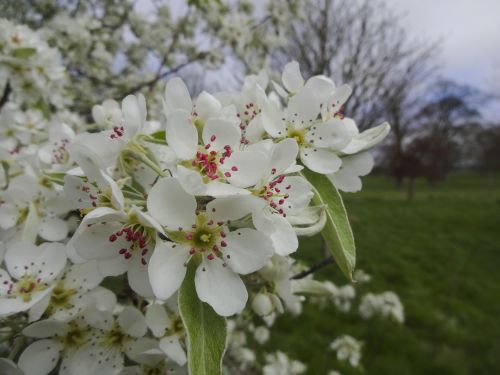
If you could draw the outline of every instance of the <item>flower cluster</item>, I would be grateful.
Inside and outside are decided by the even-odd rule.
[[[398,296],[393,292],[387,291],[383,293],[377,294],[369,293],[363,296],[359,308],[360,315],[364,318],[368,319],[376,315],[393,320],[400,323],[404,323],[404,308]]]
[[[1,158],[5,173],[0,201],[0,227],[5,254],[0,272],[0,316],[31,323],[22,332],[31,342],[15,364],[5,359],[1,365],[31,373],[49,373],[58,365],[61,373],[74,374],[89,373],[114,374],[126,369],[132,373],[178,373],[186,363],[185,340],[186,331],[177,304],[177,294],[188,274],[188,267],[195,267],[194,285],[197,298],[206,303],[220,316],[240,314],[247,305],[269,325],[284,310],[300,314],[302,299],[290,280],[297,268],[290,255],[298,250],[298,235],[314,235],[324,228],[326,207],[313,204],[314,189],[303,173],[304,169],[326,176],[340,191],[358,191],[361,187],[360,177],[370,172],[374,161],[367,151],[387,135],[388,124],[360,134],[354,121],[343,114],[343,106],[350,94],[349,86],[337,86],[326,76],[315,76],[304,82],[296,61],[285,66],[280,83],[270,81],[264,72],[246,78],[240,93],[203,93],[193,99],[182,79],[174,78],[166,83],[162,118],[149,118],[144,95],[129,95],[120,103],[108,99],[91,111],[99,131],[84,131],[70,123],[40,120],[40,137],[19,143]],[[305,368],[298,362],[290,362],[282,352],[268,358],[264,373],[280,367],[279,373],[301,373]],[[350,298],[350,293],[336,292],[339,308]],[[255,340],[267,341],[265,329],[255,330]],[[248,352],[238,350],[241,363],[248,357]],[[111,279],[120,286],[108,287]]]

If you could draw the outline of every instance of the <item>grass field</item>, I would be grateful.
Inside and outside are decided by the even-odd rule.
[[[345,195],[345,201],[352,223],[357,245],[358,267],[372,275],[372,282],[359,287],[359,292],[393,290],[398,293],[405,307],[406,323],[401,326],[389,321],[375,320],[364,321],[356,314],[343,314],[330,307],[320,310],[316,305],[307,305],[303,314],[296,318],[286,316],[278,319],[267,347],[279,348],[308,365],[308,374],[322,375],[334,367],[344,375],[361,373],[335,361],[334,354],[326,349],[335,336],[349,333],[365,342],[362,362],[365,374],[394,374],[398,375],[415,374],[500,374],[500,176],[492,177],[468,174],[455,174],[437,188],[430,188],[422,182],[417,182],[415,200],[408,202],[404,191],[397,190],[381,176],[364,178],[364,192]],[[311,262],[321,259],[320,239],[316,237],[303,242],[297,258]],[[338,269],[332,264],[318,273],[317,277],[333,279],[338,285],[346,283]]]

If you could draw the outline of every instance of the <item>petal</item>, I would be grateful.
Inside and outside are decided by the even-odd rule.
[[[28,321],[31,322],[37,321],[41,318],[43,314],[47,309],[50,303],[51,297],[51,293],[49,293],[46,295],[30,308],[28,314]]]
[[[355,192],[360,191],[362,187],[362,183],[360,178],[353,173],[353,171],[345,170],[341,170],[333,174],[327,176],[334,185],[340,190],[346,192]]]
[[[7,358],[0,358],[0,372],[4,375],[25,375],[22,370],[20,370],[16,364],[9,359]]]
[[[128,270],[129,265],[128,260],[121,256],[117,257],[114,257],[106,259],[99,259],[95,261],[98,267],[99,272],[103,277],[110,276],[118,276],[124,273]]]
[[[119,211],[108,207],[98,207],[86,215],[82,221],[79,227],[80,232],[80,229],[92,224],[103,222],[107,222],[122,221],[127,217],[123,211]]]
[[[54,320],[43,320],[34,323],[30,325],[23,329],[22,333],[26,336],[36,338],[43,338],[50,337],[63,334],[67,327],[67,323]]]
[[[203,90],[199,95],[196,100],[196,104],[194,110],[196,112],[197,116],[204,120],[206,120],[220,113],[222,106],[220,102],[214,96],[210,94]]]
[[[260,141],[265,133],[265,130],[263,124],[263,115],[260,113],[253,118],[247,126],[245,132],[245,139],[252,143],[254,143]]]
[[[321,75],[311,77],[304,86],[320,100],[327,97],[333,93],[335,89],[335,85],[333,81],[329,78],[325,76]]]
[[[342,149],[351,142],[352,138],[357,133],[357,128],[353,120],[346,118],[343,119],[333,118],[324,123],[320,123],[311,127],[311,128],[306,134],[306,139],[311,145],[316,147],[331,148],[338,150]]]
[[[38,233],[42,238],[48,241],[60,241],[64,240],[67,236],[69,230],[67,222],[57,217],[45,217],[41,219],[39,224]]]
[[[250,191],[245,189],[236,187],[229,184],[216,181],[210,181],[206,186],[205,195],[216,197],[223,197],[232,196],[239,195],[237,196],[246,195],[251,195]]]
[[[352,154],[367,150],[373,147],[377,144],[384,140],[390,131],[390,126],[388,123],[384,123],[378,126],[367,130],[355,136],[352,140],[342,151],[343,153],[348,154]]]
[[[303,209],[307,207],[314,194],[312,191],[312,186],[307,180],[299,176],[286,176],[281,183],[277,184],[276,187],[281,191],[286,193],[290,196],[285,201],[283,208],[287,214],[300,213]],[[272,199],[279,207],[279,198],[273,198]]]
[[[263,267],[269,258],[273,255],[274,251],[272,244],[269,238],[261,233],[255,230],[247,228],[242,228],[229,233],[226,238],[227,248],[224,252],[223,258],[228,264],[232,270],[240,274],[247,274],[258,270]]]
[[[26,272],[31,273],[31,263],[36,259],[39,254],[39,249],[35,245],[27,243],[14,243],[8,246],[5,256],[4,260],[8,271],[11,276],[17,279],[21,278]]]
[[[292,226],[283,216],[265,211],[254,213],[253,218],[253,222],[255,226],[259,231],[268,235],[272,242],[272,246],[277,254],[284,256],[288,255],[296,251],[298,247],[298,238]]]
[[[286,111],[288,119],[292,122],[294,127],[299,129],[304,127],[310,124],[310,122],[316,120],[320,112],[320,103],[313,93],[309,92],[309,90],[302,90],[296,95],[290,98]]]
[[[155,296],[160,299],[165,300],[174,294],[179,288],[186,274],[186,268],[185,264],[189,256],[189,250],[187,247],[170,242],[157,241],[155,249],[148,266],[148,272],[151,285]]]
[[[216,313],[222,316],[230,316],[242,311],[245,306],[248,299],[248,293],[244,284],[238,275],[225,265],[217,258],[210,260],[204,259],[202,263],[197,267],[195,278],[195,285],[197,294],[201,301],[208,303],[214,309]]]
[[[68,270],[65,274],[64,283],[65,288],[74,289],[80,292],[85,292],[89,290],[94,288],[99,285],[103,278],[103,277],[100,273],[96,262],[91,261],[80,264],[75,264],[70,266]]]
[[[118,317],[118,322],[123,330],[128,334],[134,337],[141,337],[145,335],[147,331],[147,326],[143,314],[136,308],[132,306],[126,306],[123,310]]]
[[[165,331],[168,327],[170,323],[165,309],[163,305],[157,304],[151,304],[147,309],[145,315],[146,322],[149,328],[155,337],[161,337],[165,335]]]
[[[129,140],[136,134],[140,131],[146,119],[145,105],[144,100],[144,96],[140,95],[137,97],[134,95],[129,95],[124,98],[121,105],[123,117],[123,125],[125,129],[125,135]]]
[[[206,211],[214,221],[221,221],[236,220],[240,219],[246,215],[251,213],[256,210],[262,209],[265,205],[265,201],[253,195],[249,194],[250,195],[243,195],[224,197],[217,198],[211,201],[207,204]]]
[[[159,223],[149,215],[147,213],[143,212],[136,206],[132,206],[131,210],[136,216],[137,214],[137,219],[141,225],[145,226],[146,227],[154,228],[157,232],[164,234],[165,234],[163,229]]]
[[[324,174],[333,173],[337,171],[340,167],[342,162],[340,158],[333,152],[326,149],[320,148],[301,148],[300,154],[301,160],[308,168],[315,172]]]
[[[186,354],[184,350],[180,344],[177,336],[169,336],[160,340],[159,345],[160,349],[165,352],[169,358],[176,362],[178,365],[183,366],[187,361]]]
[[[374,159],[372,155],[368,152],[364,152],[355,155],[343,157],[342,160],[342,169],[352,169],[357,176],[364,176],[370,173],[374,165]]]
[[[287,138],[282,141],[276,144],[273,149],[270,164],[271,168],[275,170],[274,174],[279,175],[295,164],[299,149],[298,145],[295,139]]]
[[[57,278],[64,268],[66,264],[66,246],[60,243],[44,243],[38,247],[38,256],[33,261],[34,264],[32,272],[40,279],[44,282],[49,282]]]
[[[192,102],[191,97],[187,88],[182,79],[176,77],[168,81],[165,88],[165,101],[167,112],[167,117],[172,112],[178,109],[181,109],[190,113],[191,113],[193,105]]]
[[[284,136],[286,133],[286,125],[284,119],[284,114],[277,104],[271,101],[267,101],[262,108],[261,115],[262,126],[268,134],[275,138]]]
[[[285,65],[282,75],[282,81],[284,86],[288,91],[292,93],[296,93],[300,91],[304,85],[304,80],[301,74],[299,65],[297,61],[293,61]]]
[[[51,372],[57,364],[60,355],[61,345],[52,340],[45,339],[36,341],[25,349],[19,358],[18,362],[18,366],[24,371],[25,375],[45,375]]]
[[[15,226],[17,222],[19,214],[19,209],[15,206],[13,204],[5,203],[0,206],[0,228],[5,229],[9,229]]]
[[[122,248],[128,248],[129,244],[126,240],[126,236],[118,236],[116,240],[112,242],[110,238],[111,235],[121,230],[122,228],[121,224],[114,222],[107,222],[105,223],[97,223],[90,226],[85,226],[82,230],[77,232],[74,237],[73,244],[78,254],[85,259],[107,259],[119,257],[119,250]]]
[[[142,264],[142,259],[139,253],[129,260],[129,265],[127,275],[129,285],[133,291],[143,297],[153,297],[153,292],[152,288],[150,284],[148,273],[148,269],[146,265]]]
[[[198,196],[203,195],[212,195],[207,193],[207,185],[203,181],[202,175],[196,171],[179,165],[177,169],[176,177],[182,187],[187,193]]]
[[[158,180],[151,190],[148,196],[147,203],[148,212],[161,224],[172,230],[176,230],[179,228],[186,228],[195,223],[196,217],[195,212],[197,205],[195,197],[185,191],[179,182],[176,178],[169,177]]]
[[[343,85],[339,87],[332,93],[332,95],[328,101],[332,110],[335,112],[339,111],[351,95],[352,91],[351,87],[347,85]]]
[[[88,208],[92,207],[92,203],[95,201],[90,198],[90,196],[96,197],[99,191],[95,186],[89,183],[84,179],[80,177],[66,174],[64,178],[64,193],[69,201],[72,208],[80,209],[83,208]]]
[[[234,151],[230,157],[226,159],[221,168],[225,173],[229,173],[231,177],[226,178],[230,183],[236,187],[245,188],[255,185],[259,181],[263,174],[262,166],[267,164],[269,160],[268,156],[262,152],[258,151]],[[236,167],[237,171],[233,171],[234,167]]]
[[[166,139],[169,145],[174,151],[176,153],[177,157],[183,160],[188,160],[194,157],[197,149],[198,141],[198,133],[196,128],[191,122],[190,116],[188,112],[178,110],[174,112],[168,117],[166,127]]]
[[[241,132],[238,126],[233,123],[235,122],[228,119],[220,118],[210,118],[203,127],[203,141],[205,145],[211,144],[212,146],[209,150],[222,150],[227,145],[234,147],[240,143],[241,136]]]

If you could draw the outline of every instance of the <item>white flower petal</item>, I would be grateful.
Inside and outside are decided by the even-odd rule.
[[[25,349],[19,358],[18,362],[18,366],[24,371],[25,375],[45,375],[51,372],[57,364],[60,355],[61,345],[52,340],[45,339],[36,341]]]
[[[107,259],[121,257],[118,252],[122,248],[129,248],[129,243],[125,240],[126,236],[124,235],[120,236],[114,241],[109,240],[111,235],[121,230],[122,228],[121,224],[114,222],[107,222],[105,223],[97,223],[84,228],[76,233],[73,241],[73,245],[79,255],[85,259]]]
[[[236,187],[245,188],[255,185],[263,175],[262,166],[268,164],[269,160],[267,155],[258,151],[234,151],[230,157],[226,159],[221,168],[225,173],[229,173],[231,177],[226,178],[230,183]],[[232,170],[236,167],[236,171]]]
[[[22,333],[26,336],[36,338],[43,338],[50,337],[63,334],[67,327],[67,323],[54,320],[43,320],[34,323],[30,325],[23,329]]]
[[[123,116],[123,125],[125,129],[125,136],[130,139],[141,130],[143,126],[146,119],[145,100],[143,95],[139,94],[138,98],[134,95],[129,95],[123,99],[121,107]]]
[[[258,270],[263,267],[266,262],[274,253],[273,245],[268,237],[262,233],[250,228],[242,228],[229,233],[226,238],[227,248],[224,252],[223,257],[232,270],[240,274],[247,274]]]
[[[134,337],[141,337],[145,335],[147,331],[147,326],[143,314],[136,308],[132,306],[126,306],[123,310],[118,317],[118,322],[123,330],[128,334]]]
[[[152,256],[149,261],[148,272],[152,288],[155,295],[158,299],[166,300],[176,292],[180,286],[185,276],[186,272],[185,264],[189,256],[189,249],[182,245],[177,245],[171,242],[164,242],[158,240]]]
[[[19,209],[15,206],[12,204],[8,203],[4,203],[0,208],[0,228],[5,229],[9,229],[15,226],[18,219],[19,213]]]
[[[194,125],[192,124],[190,116],[188,112],[178,110],[170,114],[167,120],[166,129],[166,139],[169,145],[180,159],[187,160],[193,158],[196,152],[198,143],[198,132]]]
[[[158,180],[151,190],[148,196],[147,203],[148,212],[161,224],[172,230],[189,227],[195,223],[196,218],[195,211],[197,206],[196,199],[192,195],[187,193],[176,178],[169,177]]]
[[[177,364],[181,366],[185,365],[187,361],[186,354],[184,350],[180,344],[177,336],[168,336],[160,340],[159,345],[160,349],[165,352],[169,358],[176,362]]]
[[[64,240],[67,236],[69,230],[67,222],[57,217],[45,217],[40,220],[38,231],[39,236],[48,241],[60,241]]]
[[[181,109],[190,113],[193,106],[192,102],[191,97],[187,88],[182,79],[176,77],[168,81],[165,88],[165,102],[167,110],[167,116],[172,112],[178,109]]]
[[[345,170],[341,170],[333,174],[327,176],[334,185],[340,190],[346,192],[355,192],[360,191],[362,187],[362,183],[360,178],[350,171]]]
[[[214,96],[210,94],[205,91],[202,91],[197,98],[194,110],[199,117],[204,120],[208,120],[211,117],[215,116],[220,113],[222,106],[220,102]]]
[[[197,294],[201,301],[206,302],[214,309],[216,313],[222,316],[230,316],[242,311],[245,306],[248,299],[248,293],[244,284],[238,275],[225,265],[217,258],[210,260],[204,259],[202,263],[197,267],[195,278],[195,285]]]
[[[337,171],[340,167],[342,162],[340,158],[333,152],[326,149],[320,148],[301,148],[300,154],[301,160],[307,167],[313,171],[324,174],[333,173]]]
[[[70,289],[74,289],[81,292],[85,292],[89,290],[94,288],[99,285],[103,278],[103,277],[100,273],[96,262],[90,261],[80,264],[75,264],[71,265],[65,275],[64,284],[66,288]]]
[[[253,222],[255,226],[259,231],[268,235],[272,242],[272,246],[277,254],[284,256],[288,255],[296,251],[298,247],[298,241],[296,233],[291,225],[283,216],[265,211],[261,211],[253,214]]]
[[[44,282],[49,282],[57,278],[64,268],[66,264],[66,250],[65,245],[58,243],[44,243],[38,247],[38,256],[33,261],[34,264],[32,272],[40,279]]]
[[[270,164],[271,168],[275,170],[276,176],[281,174],[295,164],[299,149],[298,145],[295,139],[287,138],[282,141],[276,144],[273,149]]]
[[[135,254],[129,261],[129,265],[127,275],[129,285],[133,291],[143,297],[153,297],[153,291],[149,281],[147,265],[142,264],[142,259],[140,254]],[[144,258],[146,261],[148,259]]]
[[[241,132],[238,126],[234,122],[229,119],[219,118],[211,118],[204,124],[202,135],[203,141],[205,145],[211,144],[212,147],[208,150],[223,150],[224,146],[229,145],[230,147],[234,147],[239,144],[241,136]]]
[[[282,75],[282,81],[284,86],[289,92],[294,93],[299,92],[304,85],[304,80],[301,74],[299,65],[297,61],[293,61],[285,65]]]
[[[17,279],[21,278],[26,272],[31,273],[32,267],[31,263],[37,258],[40,253],[38,248],[34,245],[29,243],[25,243],[17,242],[18,243],[9,244],[5,254],[4,260],[8,271],[11,276]]]
[[[149,328],[155,337],[164,337],[165,331],[168,327],[170,323],[165,309],[163,305],[157,304],[151,304],[147,309],[145,315],[146,322]]]
[[[256,210],[262,209],[265,205],[265,201],[253,195],[249,194],[250,195],[243,195],[224,197],[217,198],[211,201],[207,204],[206,211],[211,218],[216,221],[221,221],[236,220],[240,219],[246,215],[251,213]]]
[[[352,154],[367,150],[373,147],[377,144],[384,140],[390,131],[390,126],[388,123],[384,123],[378,126],[367,130],[355,136],[352,140],[342,151],[343,153],[348,154]]]

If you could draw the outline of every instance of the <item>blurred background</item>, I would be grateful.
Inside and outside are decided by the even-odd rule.
[[[400,325],[381,319],[365,320],[331,306],[307,305],[302,316],[281,316],[262,350],[279,348],[308,365],[308,374],[324,374],[332,367],[344,374],[494,374],[500,371],[500,145],[500,0],[405,0],[308,0],[304,1],[140,0],[69,0],[47,1],[18,0],[0,2],[0,16],[41,31],[52,46],[59,48],[69,81],[65,106],[83,121],[92,122],[91,107],[110,97],[119,100],[130,93],[141,91],[151,99],[160,97],[166,80],[177,75],[185,80],[191,92],[231,90],[241,86],[245,75],[267,70],[272,80],[280,81],[279,70],[292,59],[299,62],[304,78],[321,73],[353,87],[353,94],[343,110],[346,116],[355,118],[360,129],[367,129],[387,120],[393,128],[389,138],[375,150],[377,162],[374,172],[363,180],[363,191],[344,195],[356,239],[359,267],[372,276],[370,291],[395,290],[404,305],[405,323]],[[363,341],[362,368],[351,368],[325,349],[334,337],[340,334],[354,335]],[[312,263],[323,259],[321,239],[315,238],[304,241],[296,258]],[[319,270],[318,279],[332,279],[339,285],[347,283],[333,264]],[[160,111],[161,103],[152,104],[151,112]],[[355,286],[358,293],[367,287],[362,284]],[[10,88],[3,87],[2,102]]]

